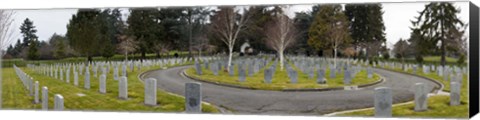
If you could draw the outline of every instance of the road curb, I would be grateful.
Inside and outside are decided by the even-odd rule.
[[[193,77],[187,74],[186,70],[187,69],[183,70],[182,75],[193,80],[203,82],[217,85],[222,86],[237,88],[241,89],[256,90],[266,90],[264,89],[260,89],[248,87],[240,86],[238,85],[228,84],[217,82],[210,81],[198,78]],[[315,92],[325,91],[344,90],[345,85],[340,87],[324,88],[302,89],[291,89],[273,90],[267,90],[269,91],[273,91],[290,92],[306,92],[317,91]],[[383,76],[379,75],[380,77],[380,79],[372,83],[362,84],[363,85],[358,85],[358,88],[363,88],[379,84],[379,83],[383,83],[385,80],[385,78]]]
[[[389,71],[394,72],[400,73],[402,74],[414,76],[426,79],[433,82],[439,86],[440,86],[439,88],[436,86],[430,92],[437,94],[441,92],[442,90],[443,92],[444,86],[444,85],[436,80],[426,77],[415,74],[409,73],[407,72],[397,71],[384,68],[376,67],[375,68]]]

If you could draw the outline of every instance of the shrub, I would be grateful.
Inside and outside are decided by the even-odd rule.
[[[422,62],[424,61],[422,56],[421,55],[417,55],[415,56],[416,62],[420,63],[424,63]]]
[[[466,59],[466,56],[463,54],[462,53],[457,61],[458,64],[464,64]]]

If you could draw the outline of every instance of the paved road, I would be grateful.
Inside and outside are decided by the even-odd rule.
[[[358,90],[348,91],[344,90],[315,92],[286,92],[276,91],[252,90],[228,87],[201,82],[202,86],[203,101],[205,101],[228,110],[236,114],[284,114],[307,115],[314,115],[325,114],[345,110],[373,107],[373,89],[377,87],[383,86],[392,88],[393,92],[393,99],[394,103],[404,102],[413,100],[413,86],[415,83],[422,82],[426,84],[428,89],[431,90],[438,85],[428,80],[418,77],[403,74],[379,69],[373,70],[386,78],[385,82]],[[142,79],[152,77],[157,79],[157,88],[180,95],[184,95],[184,84],[188,82],[199,82],[188,78],[182,75],[183,70],[194,66],[183,66],[181,67],[176,67],[163,70],[157,70],[148,72],[144,74]]]

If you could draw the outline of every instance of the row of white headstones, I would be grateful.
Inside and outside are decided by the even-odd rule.
[[[47,86],[43,86],[42,89],[42,99],[40,100],[39,86],[39,82],[37,81],[34,82],[36,83],[33,83],[34,79],[21,70],[21,69],[14,65],[15,72],[22,82],[25,88],[29,91],[29,95],[32,96],[34,96],[34,104],[37,104],[41,102],[42,108],[42,110],[48,110],[48,88]],[[64,108],[64,100],[63,96],[59,94],[55,94],[54,99],[54,110],[63,110]]]
[[[386,87],[379,87],[374,89],[374,111],[375,109],[374,115],[377,117],[391,117],[392,115],[392,91],[390,88]],[[429,91],[427,89],[425,84],[423,83],[416,83],[414,89],[415,89],[414,98],[414,105],[415,103],[414,111],[419,112],[428,110],[428,95]],[[456,106],[460,105],[461,89],[460,90],[461,85],[459,83],[455,82],[451,82],[450,99],[450,106]]]
[[[201,84],[194,82],[192,83],[185,83],[185,112],[190,113],[201,113]],[[150,106],[157,106],[157,80],[154,78],[147,78],[144,83],[145,91],[144,101],[145,105]],[[63,74],[62,70],[58,70],[59,66],[62,66],[57,64],[58,65],[44,66],[35,66],[29,65],[29,67],[43,71],[44,75],[56,78],[54,79],[59,79],[60,78],[63,82]],[[144,66],[150,67],[155,65],[176,64],[184,64],[189,61],[185,59],[171,59],[169,60],[147,60],[141,63],[150,63],[146,65],[138,63],[139,67]],[[128,100],[128,84],[127,80],[126,73],[119,77],[119,99],[124,100]],[[24,84],[27,89],[31,91],[37,91],[33,93],[38,98],[38,89],[30,90],[31,86],[30,85],[34,78],[30,77],[19,68],[14,65],[17,74]],[[99,92],[105,95],[106,91],[106,79],[107,73],[104,66],[103,71],[99,78]],[[48,108],[48,89],[45,85],[42,89],[42,108],[47,111]],[[63,97],[57,93],[55,96],[55,105],[54,110],[64,110],[63,101]],[[81,69],[83,64],[74,65],[74,80],[75,86],[78,86],[78,74],[82,72],[77,72],[77,69]],[[90,89],[90,74],[87,66],[85,72],[85,79],[84,81],[85,85],[85,89]],[[204,57],[199,59],[203,61],[217,59],[221,59],[217,57]],[[70,66],[68,66],[66,71],[65,79],[68,84],[69,81],[69,74]],[[98,65],[103,65],[108,66],[113,64],[95,64]],[[39,99],[35,99],[34,102],[38,104]],[[126,71],[126,67],[123,67],[122,71]],[[38,86],[38,81],[36,81],[34,85]],[[116,66],[115,69],[119,69]],[[58,68],[54,70],[54,68]]]

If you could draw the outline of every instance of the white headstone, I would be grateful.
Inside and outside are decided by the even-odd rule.
[[[374,97],[375,115],[375,117],[391,117],[392,115],[392,91],[390,88],[384,87],[378,87],[380,88],[375,88]]]
[[[185,86],[185,104],[186,108],[185,109],[187,113],[201,113],[201,102],[202,98],[201,89],[201,84],[199,83],[186,83]]]
[[[70,83],[70,69],[67,69],[66,74],[66,82],[69,83]]]
[[[84,88],[86,89],[90,89],[91,85],[90,87],[90,74],[88,71],[85,73],[84,82]]]
[[[124,100],[128,99],[128,84],[127,77],[123,76],[124,77],[120,77],[119,84],[119,97],[120,99],[124,99]]]
[[[74,85],[77,86],[78,86],[78,72],[74,71]]]
[[[154,106],[157,105],[156,96],[157,92],[156,83],[157,85],[157,80],[153,78],[149,78],[145,80],[145,93],[144,97],[145,95],[144,101],[146,105]]]
[[[461,91],[461,84],[460,84],[456,82],[451,82],[450,87],[450,104],[451,106],[455,106],[460,105]]]
[[[415,96],[414,103],[415,101],[415,106],[414,110],[417,111],[423,111],[427,110],[428,106],[427,102],[428,100],[428,95],[427,97],[428,92],[426,88],[425,84],[421,83],[416,83],[415,86]]]
[[[114,80],[118,80],[119,74],[118,70],[118,66],[117,64],[114,68],[114,75],[113,76]]]
[[[106,93],[106,75],[100,75],[99,82],[100,83],[99,86],[99,92],[102,93]]]
[[[42,110],[48,110],[48,89],[45,85],[43,88],[42,86]]]
[[[35,85],[34,88],[35,86],[34,98],[34,102],[35,104],[40,103],[39,96],[40,96],[39,93],[39,82],[37,81],[35,81]]]
[[[55,94],[54,103],[54,110],[59,111],[63,110],[64,108],[64,100],[63,96],[59,94]]]

